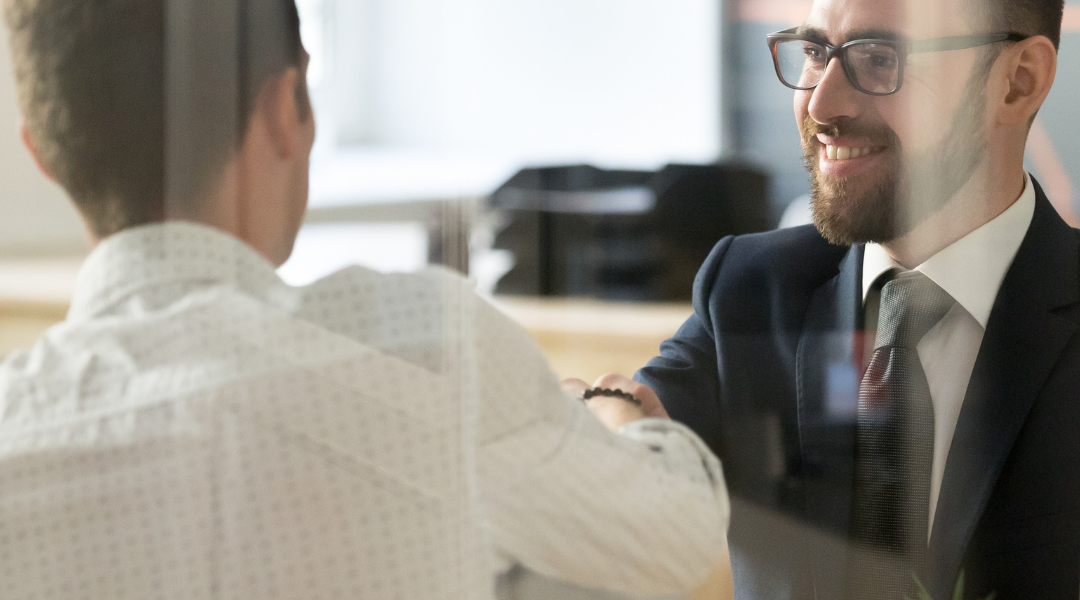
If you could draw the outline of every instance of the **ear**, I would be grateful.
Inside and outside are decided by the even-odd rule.
[[[20,117],[18,126],[21,142],[28,151],[38,170],[49,180],[56,183],[56,179],[44,165],[36,148],[26,125],[25,119]]]
[[[998,66],[1003,67],[1003,71],[995,79],[1002,84],[999,95],[998,120],[1005,125],[1027,124],[1038,111],[1049,92],[1055,78],[1057,62],[1057,52],[1050,40],[1044,36],[1035,36],[1019,42],[1005,52]]]
[[[300,72],[297,68],[291,67],[279,75],[271,78],[264,85],[257,102],[255,117],[262,120],[278,158],[284,160],[292,159],[302,151],[301,112],[296,91],[299,83]]]

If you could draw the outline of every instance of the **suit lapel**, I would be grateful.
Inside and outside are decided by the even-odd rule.
[[[854,440],[859,374],[854,352],[861,314],[861,277],[863,250],[861,246],[852,248],[840,263],[838,274],[815,290],[811,298],[796,356],[799,429],[807,519],[813,525],[842,539],[848,535],[852,487]],[[843,590],[845,556],[837,556],[835,552],[811,552],[809,557],[819,597],[838,597]]]
[[[946,466],[931,537],[926,580],[934,597],[947,597],[958,574],[965,551],[1009,453],[1048,375],[1076,328],[1076,323],[1053,311],[1078,302],[1078,246],[1075,234],[1057,215],[1036,183],[1037,201],[1031,225],[996,298],[960,414]]]

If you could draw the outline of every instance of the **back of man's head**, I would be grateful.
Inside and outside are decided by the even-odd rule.
[[[172,211],[191,211],[194,207],[166,203],[195,203],[207,194],[242,139],[259,89],[269,78],[300,63],[301,47],[298,16],[294,0],[4,0],[19,98],[29,137],[40,163],[66,190],[83,214],[95,236],[104,237],[128,227],[161,220]]]

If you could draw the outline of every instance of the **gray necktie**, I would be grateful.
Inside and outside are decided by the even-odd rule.
[[[930,486],[934,443],[934,414],[929,388],[916,351],[917,343],[945,314],[955,302],[948,294],[922,273],[913,271],[900,274],[882,288],[878,329],[874,352],[860,386],[859,394],[853,513],[853,535],[857,551],[852,564],[852,597],[861,600],[888,600],[904,598],[911,592],[915,575],[925,557],[927,542]]]

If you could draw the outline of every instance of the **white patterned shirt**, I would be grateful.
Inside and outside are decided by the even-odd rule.
[[[360,268],[349,268],[307,287],[288,287],[263,258],[237,239],[206,226],[172,222],[130,229],[103,241],[82,267],[68,320],[46,332],[29,352],[17,352],[0,365],[0,597],[15,599],[203,600],[491,598],[495,575],[515,565],[581,585],[654,595],[687,589],[704,579],[724,544],[729,507],[719,464],[693,433],[675,422],[647,419],[610,434],[579,402],[561,394],[539,351],[527,334],[474,294],[464,280],[438,269],[411,275],[383,275]]]

